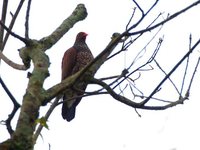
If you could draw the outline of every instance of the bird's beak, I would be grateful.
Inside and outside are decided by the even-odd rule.
[[[83,34],[86,36],[88,36],[88,34],[86,33]]]

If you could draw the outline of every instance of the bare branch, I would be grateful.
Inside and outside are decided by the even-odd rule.
[[[27,70],[28,69],[25,65],[21,65],[14,62],[9,59],[0,51],[0,61],[2,59],[4,62],[13,68],[19,70]]]
[[[25,0],[21,0],[19,3],[19,4],[13,16],[9,26],[8,28],[9,30],[7,31],[12,31],[12,29],[16,20],[17,17],[22,7]],[[2,51],[3,50],[6,44],[10,34],[11,33],[7,32],[4,39],[2,47]]]
[[[188,97],[187,96],[179,99],[179,100],[173,102],[167,101],[166,102],[170,103],[169,104],[162,106],[148,106],[144,105],[141,103],[135,103],[135,102],[128,99],[127,98],[116,93],[110,88],[110,86],[103,82],[99,80],[93,78],[90,80],[92,84],[96,84],[100,85],[105,88],[112,97],[117,100],[125,104],[134,108],[144,109],[151,110],[162,110],[175,106],[179,104],[183,104],[184,101],[188,99]],[[161,100],[157,99],[157,100],[165,102],[164,100]],[[136,95],[137,97],[139,96],[137,95]],[[157,98],[152,98],[155,99]],[[142,97],[144,97],[143,95]]]
[[[8,33],[14,37],[25,43],[27,45],[29,45],[29,40],[22,37],[18,35],[13,32],[7,27],[1,22],[3,21],[0,21],[0,24],[7,32]]]
[[[166,23],[167,22],[168,22],[178,16],[190,9],[195,6],[199,4],[200,2],[200,0],[197,1],[185,8],[175,13],[167,18],[166,20],[162,21],[159,23],[153,26],[146,29],[145,29],[138,31],[130,33],[128,32],[130,31],[136,26],[134,25],[127,30],[126,33],[123,34],[126,36],[131,36],[143,33],[148,32]]]
[[[191,46],[191,48],[182,58],[172,69],[164,78],[157,86],[149,96],[149,97],[142,102],[142,105],[145,105],[151,98],[158,90],[160,87],[171,75],[182,63],[194,50],[200,43],[200,38],[193,46],[192,48]]]
[[[170,77],[169,76],[169,80],[172,84],[179,95],[181,95],[181,94],[178,89],[174,82],[172,81]],[[168,74],[163,70],[165,69],[162,69],[162,68],[158,62],[154,59],[154,61],[160,70],[166,75]]]
[[[184,85],[187,73],[188,70],[189,60],[190,57],[188,55],[186,62],[185,70],[184,73],[183,77],[182,82],[180,93],[181,96],[184,88]]]
[[[141,34],[136,37],[137,38],[132,39],[126,43],[125,42],[128,38],[128,36],[125,36],[124,40],[125,39],[122,45],[122,46],[121,50],[118,51],[107,58],[107,60],[108,60],[124,51],[126,51],[129,47],[130,46],[138,39],[144,34],[142,32]],[[149,45],[147,44],[151,44],[150,43],[156,36],[160,31],[162,29],[162,25],[159,29],[154,35],[151,39],[141,51],[142,51]],[[163,14],[161,13],[145,28],[147,29]],[[129,21],[127,25],[128,25],[130,21]]]
[[[1,122],[5,122],[5,124],[10,135],[12,135],[13,131],[11,124],[11,121],[15,115],[20,106],[20,105],[14,97],[10,91],[7,87],[5,83],[3,81],[0,75],[0,82],[3,88],[7,94],[10,98],[14,106],[12,111],[10,115],[8,115],[8,119],[4,121]]]
[[[29,17],[31,5],[32,0],[29,0],[28,3],[26,14],[25,28],[25,38],[28,39],[29,39]]]
[[[142,15],[143,17],[144,15],[144,11],[143,10],[138,3],[134,0],[132,0],[139,9],[141,11]]]
[[[58,96],[51,105],[46,114],[45,115],[44,119],[47,121],[54,109],[57,105],[60,98]],[[34,144],[37,140],[37,139],[41,132],[43,128],[43,125],[40,124],[35,133],[33,136],[33,138]]]
[[[131,16],[126,26],[126,30],[128,30],[128,26],[129,26],[135,14],[136,8],[137,7],[133,8],[133,11]]]
[[[186,95],[187,96],[189,96],[191,87],[192,85],[192,83],[194,79],[195,74],[199,65],[200,61],[200,56],[196,64],[195,68],[193,72],[193,74],[190,81]]]
[[[124,79],[122,79],[119,83],[114,86],[114,88],[115,88],[130,76],[134,73],[140,70],[144,67],[146,66],[153,61],[156,55],[160,48],[162,41],[162,39],[159,39],[159,41],[153,53],[149,59],[148,61],[147,59],[147,62],[141,65],[141,66],[127,74]],[[128,69],[129,69],[132,67],[130,66]],[[113,83],[116,82],[115,80]]]
[[[145,105],[141,107],[141,109],[152,110],[164,110],[175,106],[179,104],[183,104],[185,100],[189,100],[188,99],[187,95],[186,97],[178,98],[180,99],[174,102],[172,102],[166,105],[162,106],[145,106]]]
[[[114,75],[116,76],[111,76],[98,79],[103,81],[104,80],[108,80],[117,78],[121,75]]]
[[[126,34],[130,31],[141,23],[151,10],[155,7],[159,0],[156,0],[153,5],[149,8],[147,12],[145,14],[144,12],[140,6],[135,2],[135,0],[132,1],[137,5],[135,6],[139,6],[137,7],[141,10],[142,14],[142,17],[133,25],[127,30],[126,29]]]
[[[94,78],[91,78],[90,81],[91,84],[97,84],[101,86],[106,89],[111,96],[115,99],[129,106],[136,108],[140,107],[140,104],[134,102],[130,100],[125,97],[118,94],[113,91],[113,89],[111,89],[109,85],[106,84],[106,83]]]
[[[73,12],[68,18],[64,20],[60,26],[52,33],[48,36],[41,39],[40,42],[44,47],[43,49],[46,50],[50,48],[52,46],[59,40],[60,40],[65,33],[67,33],[67,31],[71,28],[79,21],[84,20],[87,16],[87,11],[84,5],[85,4],[78,4],[74,11]]]
[[[3,3],[2,7],[2,11],[1,14],[2,12],[1,20],[4,25],[5,23],[7,12],[8,0],[4,0]],[[2,52],[3,39],[4,33],[4,29],[1,25],[0,28],[0,49]]]

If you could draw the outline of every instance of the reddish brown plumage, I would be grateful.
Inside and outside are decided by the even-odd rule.
[[[75,42],[73,46],[66,51],[63,57],[62,62],[62,80],[74,74],[79,71],[84,67],[90,62],[94,59],[92,54],[90,50],[85,42],[87,34],[83,32],[81,32],[77,34]],[[76,97],[81,95],[83,94],[88,84],[82,83],[79,84],[79,89],[72,92],[71,93],[67,92],[63,96],[63,100],[65,100],[65,102],[63,102],[62,111],[62,117],[68,121],[70,121],[75,117],[75,113],[76,107],[79,103],[81,99],[80,96],[79,98],[71,99],[72,97]],[[71,100],[66,100],[69,99]]]

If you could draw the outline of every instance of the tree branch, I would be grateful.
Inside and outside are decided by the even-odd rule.
[[[174,102],[169,102],[169,104],[162,106],[146,106],[141,104],[143,103],[137,103],[128,99],[125,97],[114,92],[114,90],[110,88],[110,86],[106,84],[106,83],[94,78],[91,78],[90,81],[91,84],[97,84],[101,86],[108,91],[109,94],[116,100],[125,104],[134,108],[144,109],[149,110],[162,110],[175,106],[179,104],[183,104],[184,101],[188,99],[188,97],[186,96]]]
[[[97,84],[101,86],[108,91],[109,94],[115,99],[127,105],[135,108],[139,108],[140,106],[140,104],[138,103],[136,103],[130,100],[125,97],[118,94],[113,91],[113,89],[111,89],[109,85],[108,85],[104,82],[94,78],[90,78],[89,81],[91,84]]]
[[[60,83],[57,84],[53,86],[47,90],[46,91],[45,102],[44,100],[43,105],[45,105],[51,100],[60,94],[65,90],[73,85],[78,77],[79,77],[80,71],[75,74],[67,78]]]
[[[6,123],[5,124],[10,135],[12,135],[13,131],[11,124],[11,121],[15,115],[20,106],[20,105],[17,101],[12,94],[3,81],[0,75],[0,82],[3,88],[7,94],[10,98],[14,106],[12,111],[10,115],[8,115],[8,119],[6,121],[2,121]]]
[[[133,0],[133,1],[139,9],[141,11],[142,15],[140,19],[127,30],[126,29],[127,33],[140,24],[149,13],[157,4],[159,0],[156,0],[153,5],[149,8],[147,12],[145,14],[143,10],[135,0]]]
[[[27,45],[29,45],[30,40],[29,42],[29,40],[22,37],[18,35],[13,32],[7,27],[1,22],[3,21],[0,21],[0,24],[7,32],[8,33],[14,37],[25,43]]]
[[[4,0],[3,3],[2,7],[2,11],[1,14],[2,12],[1,20],[3,24],[5,24],[6,16],[7,12],[8,0]],[[4,29],[1,25],[0,28],[0,51],[2,51],[3,39],[4,33]]]
[[[32,0],[29,0],[28,2],[26,14],[25,28],[25,38],[28,39],[29,39],[29,17],[31,5]]]
[[[71,15],[66,19],[62,22],[62,23],[53,33],[48,36],[43,38],[39,41],[43,46],[44,48],[42,49],[46,50],[52,47],[57,41],[61,39],[64,34],[70,29],[79,21],[84,20],[87,16],[87,11],[84,5],[85,4],[79,4],[75,9]]]
[[[19,13],[22,7],[25,0],[21,0],[19,3],[19,4],[14,14],[10,23],[9,28],[8,26],[9,31],[12,31],[12,29],[16,20]],[[4,39],[2,47],[2,51],[3,50],[9,37],[10,33],[8,32],[7,32]]]
[[[40,107],[45,100],[46,96],[46,91],[43,87],[44,81],[49,75],[48,69],[50,64],[49,59],[45,52],[45,50],[49,48],[59,40],[73,25],[79,21],[84,19],[87,15],[87,11],[83,4],[79,4],[70,17],[63,22],[51,35],[39,41],[35,40],[30,40],[30,44],[20,49],[20,55],[25,65],[30,63],[30,59],[33,62],[34,66],[33,70],[30,76],[29,75],[29,80],[25,95],[24,94],[23,101],[15,132],[13,134],[11,139],[12,141],[12,146],[18,145],[19,149],[33,149],[34,143],[33,138],[33,134],[35,130],[36,126],[36,121],[38,117]]]
[[[0,61],[2,59],[4,62],[13,68],[19,70],[26,70],[29,68],[24,65],[21,65],[14,62],[9,59],[0,51]]]
[[[168,78],[169,80],[172,84],[179,95],[183,94],[180,92],[179,91],[177,87],[170,77]],[[154,59],[154,61],[158,67],[165,75],[166,77],[167,74],[162,68],[158,62]]]
[[[141,104],[144,105],[150,100],[153,95],[157,92],[160,87],[171,75],[182,63],[185,59],[189,57],[189,56],[193,51],[200,43],[200,38],[193,46],[192,48],[191,46],[191,48],[182,58],[172,69],[163,79],[157,86],[149,96],[148,98],[144,100]]]
[[[124,35],[127,36],[131,36],[143,33],[148,32],[162,25],[178,16],[190,9],[195,6],[199,4],[200,2],[200,0],[197,1],[185,8],[175,13],[167,18],[166,20],[162,21],[159,23],[153,26],[146,29],[145,29],[138,31],[130,33],[128,32],[131,31],[135,26],[135,25],[130,27]]]
[[[49,109],[45,115],[44,119],[47,121],[54,109],[57,105],[58,102],[60,98],[58,96],[51,105]],[[37,140],[37,139],[41,132],[43,128],[43,125],[40,124],[35,133],[33,136],[33,138],[34,144]]]
[[[200,56],[197,61],[196,65],[191,78],[190,81],[187,91],[186,96],[189,96],[190,95],[190,91],[194,78],[196,72],[200,62]]]

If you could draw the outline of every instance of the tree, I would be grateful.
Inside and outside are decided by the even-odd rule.
[[[122,69],[121,73],[122,74],[99,78],[93,77],[102,65],[104,63],[121,55],[124,51],[128,51],[133,45],[147,33],[151,31],[152,33],[152,40],[155,40],[155,37],[165,24],[200,3],[200,0],[179,11],[162,19],[163,15],[162,13],[157,16],[144,29],[140,30],[138,29],[148,15],[155,7],[159,1],[156,1],[145,11],[140,4],[135,1],[133,1],[136,7],[133,11],[129,20],[123,33],[114,33],[110,42],[105,48],[91,63],[78,73],[55,85],[48,89],[44,89],[44,82],[49,75],[48,70],[50,63],[46,50],[50,49],[63,35],[79,21],[84,20],[87,16],[87,10],[83,4],[79,4],[70,16],[54,31],[49,36],[36,40],[29,38],[29,14],[31,6],[31,0],[29,0],[26,13],[25,36],[23,37],[16,33],[12,32],[12,28],[25,0],[21,0],[17,10],[12,16],[12,20],[8,28],[5,23],[7,12],[8,1],[4,0],[2,12],[0,43],[1,51],[3,52],[7,39],[10,35],[23,42],[25,46],[19,49],[19,54],[23,62],[23,65],[16,64],[1,53],[1,57],[7,64],[16,69],[21,70],[27,70],[31,65],[31,60],[33,63],[34,69],[28,76],[29,81],[23,99],[21,106],[8,90],[2,79],[1,78],[1,83],[13,103],[14,108],[5,123],[5,124],[12,138],[1,143],[0,148],[3,149],[33,149],[35,142],[43,127],[47,126],[46,121],[53,110],[56,106],[62,103],[55,99],[46,115],[41,118],[38,117],[39,109],[44,106],[61,93],[80,82],[87,82],[90,84],[100,85],[102,87],[86,93],[82,96],[88,96],[102,94],[109,94],[115,99],[133,108],[139,109],[162,110],[181,104],[189,98],[190,90],[199,61],[199,59],[193,69],[192,74],[188,77],[189,83],[186,84],[186,75],[188,74],[189,58],[200,42],[200,39],[192,45],[192,36],[190,37],[189,50],[167,74],[165,70],[156,59],[157,54],[161,48],[164,39],[161,37],[144,62],[137,64],[138,60],[144,56],[148,43],[143,48],[123,71]],[[155,88],[147,95],[146,91],[139,88],[136,83],[143,79],[140,75],[149,73],[153,70],[159,72],[161,71],[165,76],[160,80]],[[163,92],[168,92],[163,88],[165,82],[170,82],[176,94],[174,97],[178,96],[178,98],[174,101],[157,97]],[[180,65],[183,65],[186,60],[187,60],[186,66],[182,76],[181,89],[176,88],[178,87],[175,81],[171,79],[171,75],[175,73]],[[14,131],[10,122],[20,107],[20,114],[18,120],[16,129]],[[141,16],[137,21],[133,21],[136,10],[140,10]],[[160,103],[151,105],[151,101],[156,100]],[[121,49],[116,49],[117,45],[121,45]],[[36,127],[37,123],[41,125],[37,129]],[[6,35],[4,36],[5,31],[6,31]]]

